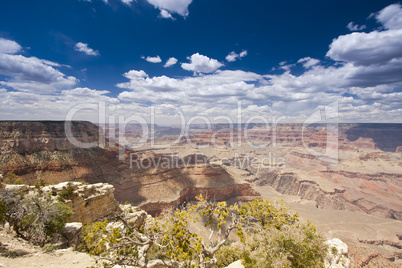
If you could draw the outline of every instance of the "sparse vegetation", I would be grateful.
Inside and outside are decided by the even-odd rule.
[[[21,177],[20,177],[13,173],[9,172],[4,176],[3,174],[4,178],[4,181],[2,181],[6,184],[15,184],[19,185],[24,184],[24,183]]]
[[[74,188],[72,184],[70,183],[68,183],[66,187],[61,190],[58,194],[59,201],[64,201],[70,199],[74,194]]]
[[[42,247],[42,251],[47,253],[55,251],[56,248],[55,247],[52,243],[48,243],[46,244]]]
[[[2,214],[5,220],[10,223],[17,235],[37,245],[41,245],[42,246],[56,236],[60,234],[62,228],[72,213],[68,206],[51,198],[51,196],[42,196],[40,192],[38,191],[34,194],[21,195],[21,194],[6,191],[0,195],[1,202],[5,205],[5,213]]]
[[[7,207],[6,206],[0,198],[0,224],[3,224],[5,222],[6,218]]]
[[[255,200],[240,207],[236,205],[229,206],[224,202],[212,203],[199,196],[196,204],[190,204],[158,218],[148,218],[140,228],[134,228],[135,224],[120,216],[119,222],[110,224],[106,221],[87,225],[84,229],[83,249],[91,254],[99,256],[99,260],[104,262],[108,265],[131,265],[141,267],[223,267],[240,258],[246,267],[322,267],[327,250],[324,240],[311,223],[300,223],[297,214],[293,213],[280,201]],[[196,232],[190,227],[197,223],[203,222],[206,229],[210,234],[208,239],[204,239],[202,235]],[[235,231],[241,242],[241,246],[229,243],[229,235]]]
[[[42,178],[38,178],[38,180],[37,178],[34,184],[35,188],[39,189],[44,186],[48,184],[47,183],[46,180]]]
[[[28,254],[29,253],[24,250],[19,249],[17,250],[1,250],[0,252],[0,256],[2,256],[10,258],[17,258]]]

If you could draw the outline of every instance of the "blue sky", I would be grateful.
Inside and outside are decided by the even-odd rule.
[[[59,0],[39,1],[5,0],[0,2],[0,120],[7,120],[63,120],[75,105],[90,103],[106,103],[110,116],[140,116],[149,122],[150,106],[154,107],[158,113],[157,123],[172,123],[177,121],[177,112],[168,105],[173,105],[187,117],[202,116],[211,119],[217,116],[235,117],[241,104],[243,120],[255,116],[283,118],[287,121],[302,122],[319,107],[335,103],[339,106],[339,122],[402,122],[402,5],[393,1],[255,1],[221,0]],[[74,119],[98,120],[95,111],[84,110],[75,114]]]

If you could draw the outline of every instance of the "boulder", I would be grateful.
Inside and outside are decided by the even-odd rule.
[[[70,222],[72,223],[68,223],[64,226],[62,231],[63,235],[67,240],[68,245],[69,247],[73,246],[75,248],[79,245],[81,237],[81,233],[83,224],[79,222]]]
[[[328,246],[328,252],[327,257],[325,261],[325,267],[328,268],[349,268],[350,266],[350,260],[348,257],[348,246],[338,238],[334,238],[334,239],[326,241],[326,243]]]
[[[120,205],[120,208],[123,212],[127,221],[127,223],[134,223],[135,228],[140,228],[144,223],[148,216],[149,218],[150,216],[148,213],[141,209],[137,207],[128,204],[126,205]]]

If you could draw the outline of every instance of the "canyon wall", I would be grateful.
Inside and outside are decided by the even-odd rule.
[[[87,146],[93,147],[100,146],[99,141],[104,140],[102,130],[97,126],[89,122],[83,121],[73,121],[65,123],[64,121],[0,121],[0,154],[14,153],[25,154],[29,154],[46,150],[52,151],[69,150],[75,148],[68,138],[67,131],[71,131],[71,138]]]
[[[402,214],[401,207],[396,201],[396,204],[384,202],[384,198],[381,198],[382,193],[378,190],[376,194],[381,197],[376,198],[375,194],[368,195],[364,190],[357,193],[347,186],[339,186],[340,190],[336,188],[332,191],[327,191],[321,188],[320,184],[313,180],[302,180],[297,173],[289,172],[284,172],[276,170],[259,170],[257,173],[258,180],[254,182],[259,186],[270,186],[280,193],[290,195],[300,196],[302,199],[315,201],[318,208],[353,211],[371,215],[384,218],[389,218],[398,220],[402,220]],[[360,176],[360,179],[367,180],[367,177],[371,177],[375,180],[382,180],[378,178],[388,175],[386,174],[377,174],[370,176],[366,174],[353,173],[351,174],[346,174],[349,178],[356,179]],[[398,195],[393,197],[394,200],[398,200]]]
[[[2,172],[6,178],[9,173],[16,174],[23,182],[28,184],[47,183],[55,184],[63,181],[97,183],[109,183],[115,187],[116,200],[123,202],[128,201],[135,205],[146,207],[154,214],[160,213],[165,209],[169,209],[187,200],[193,200],[200,192],[218,201],[233,197],[254,196],[259,195],[248,185],[242,185],[237,182],[221,167],[212,167],[206,164],[207,159],[202,160],[204,165],[194,162],[195,156],[190,154],[187,158],[180,159],[174,166],[155,165],[164,157],[151,151],[137,152],[127,149],[124,160],[119,160],[119,153],[117,148],[102,148],[98,146],[93,146],[89,148],[80,148],[75,146],[66,138],[64,126],[64,122],[0,122],[0,161]],[[72,122],[72,133],[76,139],[86,144],[96,143],[104,137],[99,132],[100,128],[90,122]],[[131,163],[130,153],[134,153],[143,160],[140,166]],[[72,206],[82,207],[85,203],[82,199],[78,204],[73,203]],[[159,203],[159,208],[155,207],[154,203]]]

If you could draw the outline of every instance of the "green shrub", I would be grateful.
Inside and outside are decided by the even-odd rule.
[[[39,179],[36,179],[34,184],[35,188],[40,189],[42,187],[47,185],[47,184],[46,180],[42,178],[37,178]]]
[[[98,256],[105,251],[106,247],[106,242],[104,238],[107,234],[106,228],[108,221],[106,220],[102,222],[96,222],[87,224],[83,227],[82,232],[82,236],[83,238],[81,243],[78,248],[82,251],[87,252],[92,255],[96,255]]]
[[[270,226],[247,236],[246,243],[247,247],[250,252],[249,259],[243,263],[246,268],[257,267],[324,267],[324,261],[328,247],[325,246],[323,237],[319,234],[311,223],[306,223],[297,223],[285,226],[280,229]]]
[[[19,185],[24,184],[24,183],[21,177],[18,176],[10,172],[8,172],[5,177],[4,179],[4,183],[7,184],[15,184]]]
[[[217,262],[216,266],[219,267],[225,267],[236,261],[244,258],[244,252],[237,246],[222,246],[218,252],[216,254]]]
[[[2,255],[9,258],[16,258],[21,257],[30,253],[26,251],[21,249],[17,249],[15,250],[7,250],[3,253],[0,255]]]
[[[83,232],[84,239],[82,249],[92,254],[107,258],[111,264],[128,265],[140,267],[193,267],[224,267],[233,262],[241,259],[243,264],[247,267],[323,267],[327,250],[322,237],[310,222],[304,223],[300,222],[297,214],[292,212],[282,201],[255,200],[240,207],[236,205],[230,207],[224,202],[214,203],[206,201],[200,196],[199,203],[194,205],[188,204],[185,208],[177,209],[172,212],[157,218],[146,219],[144,225],[137,229],[122,217],[118,228],[107,228],[107,221],[95,223],[85,226]],[[198,220],[205,223],[205,231],[210,232],[212,239],[204,240],[198,233],[193,231],[190,225]],[[228,239],[230,231],[235,231],[243,245],[239,246],[231,244]]]
[[[59,201],[63,201],[71,199],[71,196],[72,198],[74,194],[74,190],[75,190],[72,184],[70,183],[69,182],[65,188],[64,188],[58,193]]]
[[[3,224],[5,222],[6,218],[7,208],[5,204],[4,204],[2,200],[0,200],[0,224]]]
[[[72,213],[68,206],[58,201],[55,201],[48,196],[41,196],[39,191],[35,194],[31,194],[23,196],[13,193],[6,192],[0,198],[7,207],[5,215],[6,219],[10,224],[19,236],[35,244],[43,246],[46,242],[50,241],[53,237],[61,233],[63,227]]]
[[[56,249],[54,245],[50,243],[45,244],[42,248],[42,251],[48,253],[55,251],[55,249]]]

